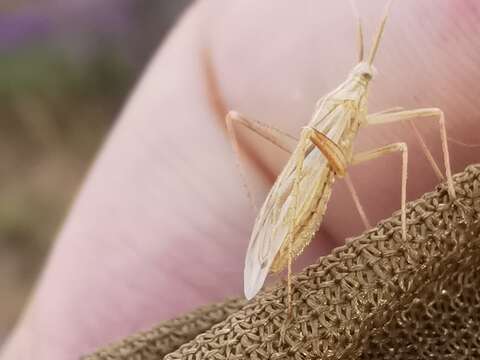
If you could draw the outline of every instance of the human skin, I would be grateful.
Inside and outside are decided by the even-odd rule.
[[[76,359],[102,345],[204,304],[241,294],[244,256],[253,218],[223,123],[223,111],[234,109],[249,117],[280,128],[296,136],[308,121],[316,99],[342,82],[356,61],[357,47],[354,20],[347,2],[304,1],[293,6],[288,0],[238,1],[199,1],[189,9],[154,57],[124,109],[93,166],[62,228],[25,312],[4,348],[2,360],[45,359]],[[371,112],[397,106],[408,108],[439,107],[445,111],[449,136],[467,142],[478,144],[480,79],[480,4],[474,0],[403,0],[394,3],[375,64],[380,74],[372,81],[369,102]],[[393,155],[348,169],[372,223],[387,216],[400,207],[400,155]],[[416,198],[438,182],[408,126],[393,124],[361,129],[355,148],[361,151],[398,141],[409,143],[409,172],[408,199]],[[335,186],[322,227],[303,261],[307,262],[362,231],[362,225],[343,182],[339,181]],[[286,156],[242,131],[241,140],[256,193],[262,193],[278,172]],[[358,2],[365,25],[367,50],[382,11],[384,0]],[[441,165],[441,152],[438,125],[433,119],[421,119],[416,122]],[[480,149],[469,149],[450,144],[453,171],[457,172],[480,157]]]

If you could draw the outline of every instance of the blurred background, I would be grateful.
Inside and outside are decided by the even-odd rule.
[[[190,0],[69,0],[0,0],[0,237],[0,341],[12,326],[24,304],[71,202],[108,130],[112,125],[134,83],[161,40]]]

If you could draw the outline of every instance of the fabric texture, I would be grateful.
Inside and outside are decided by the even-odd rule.
[[[288,316],[286,284],[282,284],[261,293],[251,301],[233,300],[201,309],[178,319],[167,321],[150,331],[130,337],[85,358],[89,360],[124,359],[182,359],[189,360],[212,359],[429,359],[480,359],[480,165],[471,165],[462,173],[455,175],[456,200],[451,200],[444,185],[407,205],[407,242],[402,241],[400,213],[396,213],[369,231],[334,250],[295,276],[293,280],[293,312]]]

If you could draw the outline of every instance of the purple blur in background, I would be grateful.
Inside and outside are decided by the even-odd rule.
[[[39,272],[45,257],[66,213],[67,209],[99,146],[112,124],[128,93],[147,61],[189,0],[69,0],[3,0],[0,5],[0,128],[0,342],[14,323]]]

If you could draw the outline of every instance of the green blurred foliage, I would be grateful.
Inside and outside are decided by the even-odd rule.
[[[0,37],[0,341],[13,324],[26,301],[29,292],[40,271],[46,255],[62,223],[87,171],[140,71],[182,9],[189,4],[191,0],[113,0],[98,2],[91,0],[75,0],[71,2],[54,2],[50,0],[8,0],[0,5]]]
[[[131,68],[108,48],[81,62],[59,50],[42,46],[36,46],[17,50],[0,58],[0,194],[0,295],[0,337],[13,323],[32,283],[37,276],[49,247],[70,203],[107,131],[111,126],[133,81],[134,74]]]

